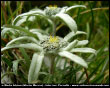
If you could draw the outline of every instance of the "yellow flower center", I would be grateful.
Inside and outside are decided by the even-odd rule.
[[[55,35],[55,37],[50,36],[49,42],[52,43],[54,43],[58,41],[58,39]]]
[[[49,5],[49,7],[52,11],[53,10],[57,8],[57,5],[51,6],[53,5]]]

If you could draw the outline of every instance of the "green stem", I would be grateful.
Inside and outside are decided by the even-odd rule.
[[[53,57],[55,57],[52,53],[51,58],[52,56],[51,60],[51,64],[50,73],[53,74],[54,74],[54,62],[55,58]],[[52,19],[53,23],[54,28],[53,26],[54,29],[52,35],[55,36],[56,36],[56,28],[55,19]]]
[[[56,36],[56,28],[55,19],[51,20],[53,21],[53,26],[54,24],[53,30],[54,28],[52,35],[55,36]]]
[[[1,78],[2,79],[7,75],[13,74],[14,76],[14,73],[12,72],[7,72],[3,74]]]
[[[54,59],[55,61],[54,55],[51,55],[51,63],[50,74],[54,74]]]
[[[89,85],[90,83],[88,76],[87,70],[88,69],[84,68],[86,75],[88,83]]]
[[[2,2],[1,4],[1,8],[4,10],[2,10],[4,15],[5,24],[7,24],[7,16],[8,18],[6,11],[5,2]]]
[[[53,68],[54,70],[54,58],[51,58],[51,66],[50,73],[53,74],[54,72]]]

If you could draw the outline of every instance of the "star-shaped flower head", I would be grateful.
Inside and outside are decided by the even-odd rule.
[[[48,6],[43,10],[37,9],[39,8],[31,10],[28,12],[18,15],[14,20],[12,24],[13,25],[19,26],[25,22],[29,20],[29,21],[33,21],[38,17],[45,17],[42,19],[46,19],[51,26],[51,29],[50,30],[54,32],[54,28],[53,19],[56,23],[58,19],[59,20],[63,22],[69,27],[71,31],[76,32],[77,30],[77,25],[73,18],[68,15],[68,11],[69,12],[75,8],[80,7],[86,8],[86,6],[82,5],[77,5],[69,7],[67,6],[60,8],[62,7],[58,7],[55,5],[53,6]]]

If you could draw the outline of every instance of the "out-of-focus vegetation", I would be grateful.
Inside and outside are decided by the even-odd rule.
[[[86,46],[93,48],[97,50],[97,56],[92,55],[88,54],[80,54],[88,63],[88,69],[83,69],[85,68],[81,67],[74,68],[74,64],[70,62],[71,66],[66,67],[62,70],[57,68],[54,68],[54,74],[48,74],[42,73],[44,72],[48,72],[48,68],[44,66],[42,66],[41,71],[44,71],[39,75],[39,78],[38,83],[53,83],[57,84],[61,83],[78,84],[109,84],[109,2],[107,1],[56,1],[45,1],[33,2],[25,1],[27,2],[21,1],[14,2],[6,1],[2,1],[1,4],[1,26],[6,25],[8,25],[12,24],[13,19],[18,15],[22,13],[27,12],[32,9],[37,8],[44,9],[46,6],[51,5],[56,5],[59,7],[67,6],[80,5],[84,5],[88,7],[85,9],[77,8],[70,13],[68,14],[73,17],[76,22],[78,26],[78,30],[80,31],[84,31],[88,33],[86,37],[85,36],[77,37],[80,39],[88,39],[90,43]],[[7,83],[28,83],[27,79],[29,64],[24,63],[24,60],[19,60],[19,58],[25,59],[29,58],[29,60],[32,56],[32,52],[27,51],[23,49],[14,49],[13,53],[9,50],[4,52],[4,56],[2,56],[3,52],[1,55],[2,75],[1,80],[3,80]],[[60,24],[57,28],[57,33],[56,35],[63,37],[69,33],[69,29],[64,24]],[[1,47],[4,47],[11,39],[9,34],[6,39],[2,38],[1,39]],[[43,24],[37,24],[37,22],[36,22],[32,24],[29,25],[33,27],[31,28],[37,27],[35,28],[44,27]],[[13,68],[14,66],[16,70],[17,68],[17,72],[13,72]],[[13,61],[17,59],[17,60],[18,61],[14,62]],[[57,63],[57,62],[58,61],[54,62]]]

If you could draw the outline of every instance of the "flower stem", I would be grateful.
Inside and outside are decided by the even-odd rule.
[[[88,82],[89,85],[90,83],[88,75],[87,70],[88,69],[84,68],[86,75]]]
[[[51,20],[53,21],[53,27],[54,25],[53,30],[54,28],[52,35],[55,36],[56,36],[56,28],[55,19]]]
[[[50,74],[54,74],[54,63],[55,57],[52,53],[51,58],[52,56],[51,61],[51,63]],[[53,23],[53,31],[52,35],[55,36],[56,36],[56,28],[55,19],[53,19],[55,18],[51,19]]]
[[[54,62],[55,58],[54,60],[54,55],[52,55],[51,62],[50,74],[54,74]]]
[[[54,70],[54,58],[52,58],[51,61],[51,66],[50,73],[53,74],[54,72],[53,68]]]

